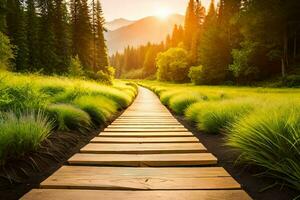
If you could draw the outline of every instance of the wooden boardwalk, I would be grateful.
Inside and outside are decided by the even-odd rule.
[[[236,181],[221,167],[216,167],[217,158],[210,154],[197,138],[175,119],[154,94],[146,89],[140,88],[139,95],[132,105],[116,120],[79,152],[69,159],[69,165],[62,167],[46,180],[40,184],[40,189],[33,189],[21,199],[32,200],[52,200],[56,199],[69,200],[99,200],[135,200],[139,199],[148,200],[215,200],[219,199],[242,200],[251,199]]]

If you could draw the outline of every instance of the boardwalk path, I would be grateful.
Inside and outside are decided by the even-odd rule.
[[[99,136],[95,138],[78,153],[69,159],[69,165],[61,168],[41,184],[41,189],[35,189],[25,195],[22,199],[39,200],[50,200],[55,199],[72,200],[76,199],[85,200],[91,199],[112,200],[195,200],[206,199],[213,200],[217,199],[246,200],[251,199],[240,186],[223,168],[215,167],[217,160],[212,154],[208,153],[205,147],[199,142],[197,138],[176,120],[153,93],[141,87],[139,94],[133,105],[126,110],[122,115],[102,132]]]

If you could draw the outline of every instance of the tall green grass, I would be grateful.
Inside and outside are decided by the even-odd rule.
[[[88,113],[78,108],[71,105],[65,104],[55,104],[48,106],[47,110],[49,114],[53,119],[56,123],[59,130],[67,131],[72,130],[78,130],[82,132],[83,132],[90,129],[91,125],[92,125],[91,118]]]
[[[22,137],[26,137],[28,131],[25,126],[33,127],[32,123],[33,119],[29,120],[28,109],[33,113],[42,112],[44,117],[53,119],[53,125],[56,129],[68,131],[73,130],[83,132],[95,127],[94,125],[100,125],[111,119],[117,111],[126,108],[133,100],[137,93],[137,86],[134,84],[127,84],[121,81],[117,81],[111,86],[106,85],[98,82],[73,78],[49,76],[45,76],[34,74],[20,74],[0,71],[0,112],[11,112],[16,109],[19,112],[14,112],[18,117],[4,117],[0,129],[0,141],[7,141],[8,136],[5,134],[15,131],[17,127],[9,127],[14,125],[13,120],[25,129],[18,128],[19,137],[15,140],[11,139],[11,148],[17,148],[17,144],[13,143],[22,141]],[[22,151],[17,150],[14,152],[8,151],[10,147],[3,146],[0,153],[0,162],[5,160],[7,156],[15,153],[16,158]],[[39,141],[32,137],[32,144],[24,145],[24,153],[26,148],[28,151],[35,150],[38,143],[42,143],[43,137]],[[38,128],[48,130],[48,123],[42,123],[39,117],[35,120],[40,124]],[[33,135],[40,130],[33,130]],[[23,121],[21,124],[21,118]]]
[[[162,102],[173,110],[177,110],[178,114],[184,114],[185,118],[193,122],[203,132],[216,134],[221,133],[225,133],[227,138],[226,144],[232,148],[236,149],[241,155],[238,161],[247,164],[256,165],[265,170],[264,174],[272,177],[300,191],[300,89],[270,88],[230,87],[222,86],[194,86],[190,84],[176,84],[164,83],[153,81],[142,81],[141,84],[153,90],[160,98]],[[190,100],[192,96],[199,94],[208,98],[203,101]]]
[[[230,100],[228,101],[223,101],[221,102],[213,101],[208,104],[204,104],[204,106],[199,104],[198,105],[195,110],[189,110],[186,114],[192,118],[194,118],[197,126],[199,130],[202,130],[208,133],[218,133],[223,132],[227,129],[235,122],[244,116],[248,114],[253,110],[255,106],[253,104],[242,101],[234,101]]]
[[[43,112],[28,112],[21,114],[18,116],[12,112],[8,112],[6,113],[1,113],[0,126],[0,165],[5,163],[6,160],[18,158],[28,152],[37,150],[42,142],[48,137],[51,132],[53,128],[53,124]]]
[[[203,100],[203,98],[201,95],[197,94],[184,94],[184,93],[179,95],[173,96],[171,97],[169,101],[169,107],[176,113],[182,115],[189,106],[195,103]]]
[[[107,121],[111,119],[115,112],[116,113],[118,108],[117,104],[113,101],[105,97],[101,96],[84,96],[77,98],[73,103],[80,108],[86,112],[90,115],[94,123],[94,124],[99,125],[99,124],[103,124]]]
[[[291,186],[299,190],[300,190],[300,109],[291,105],[287,107],[271,108],[265,109],[255,112],[243,119],[235,123],[229,131],[228,140],[227,144],[232,147],[240,151],[241,153],[240,161],[257,165],[263,167],[266,171],[267,174],[278,179],[283,180]]]

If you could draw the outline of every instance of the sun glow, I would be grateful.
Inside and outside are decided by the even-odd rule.
[[[165,7],[159,7],[156,12],[156,16],[162,19],[166,19],[171,13],[171,10],[169,8]]]

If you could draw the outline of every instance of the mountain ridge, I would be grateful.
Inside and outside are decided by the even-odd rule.
[[[159,43],[165,40],[166,36],[172,33],[173,28],[175,24],[179,25],[183,25],[184,21],[184,16],[179,14],[173,14],[164,19],[154,16],[149,16],[136,21],[126,26],[124,26],[112,31],[109,31],[105,34],[109,51],[110,54],[114,53],[118,51],[122,51],[125,47],[130,46],[134,46],[134,47],[145,44],[149,42],[154,43]]]

